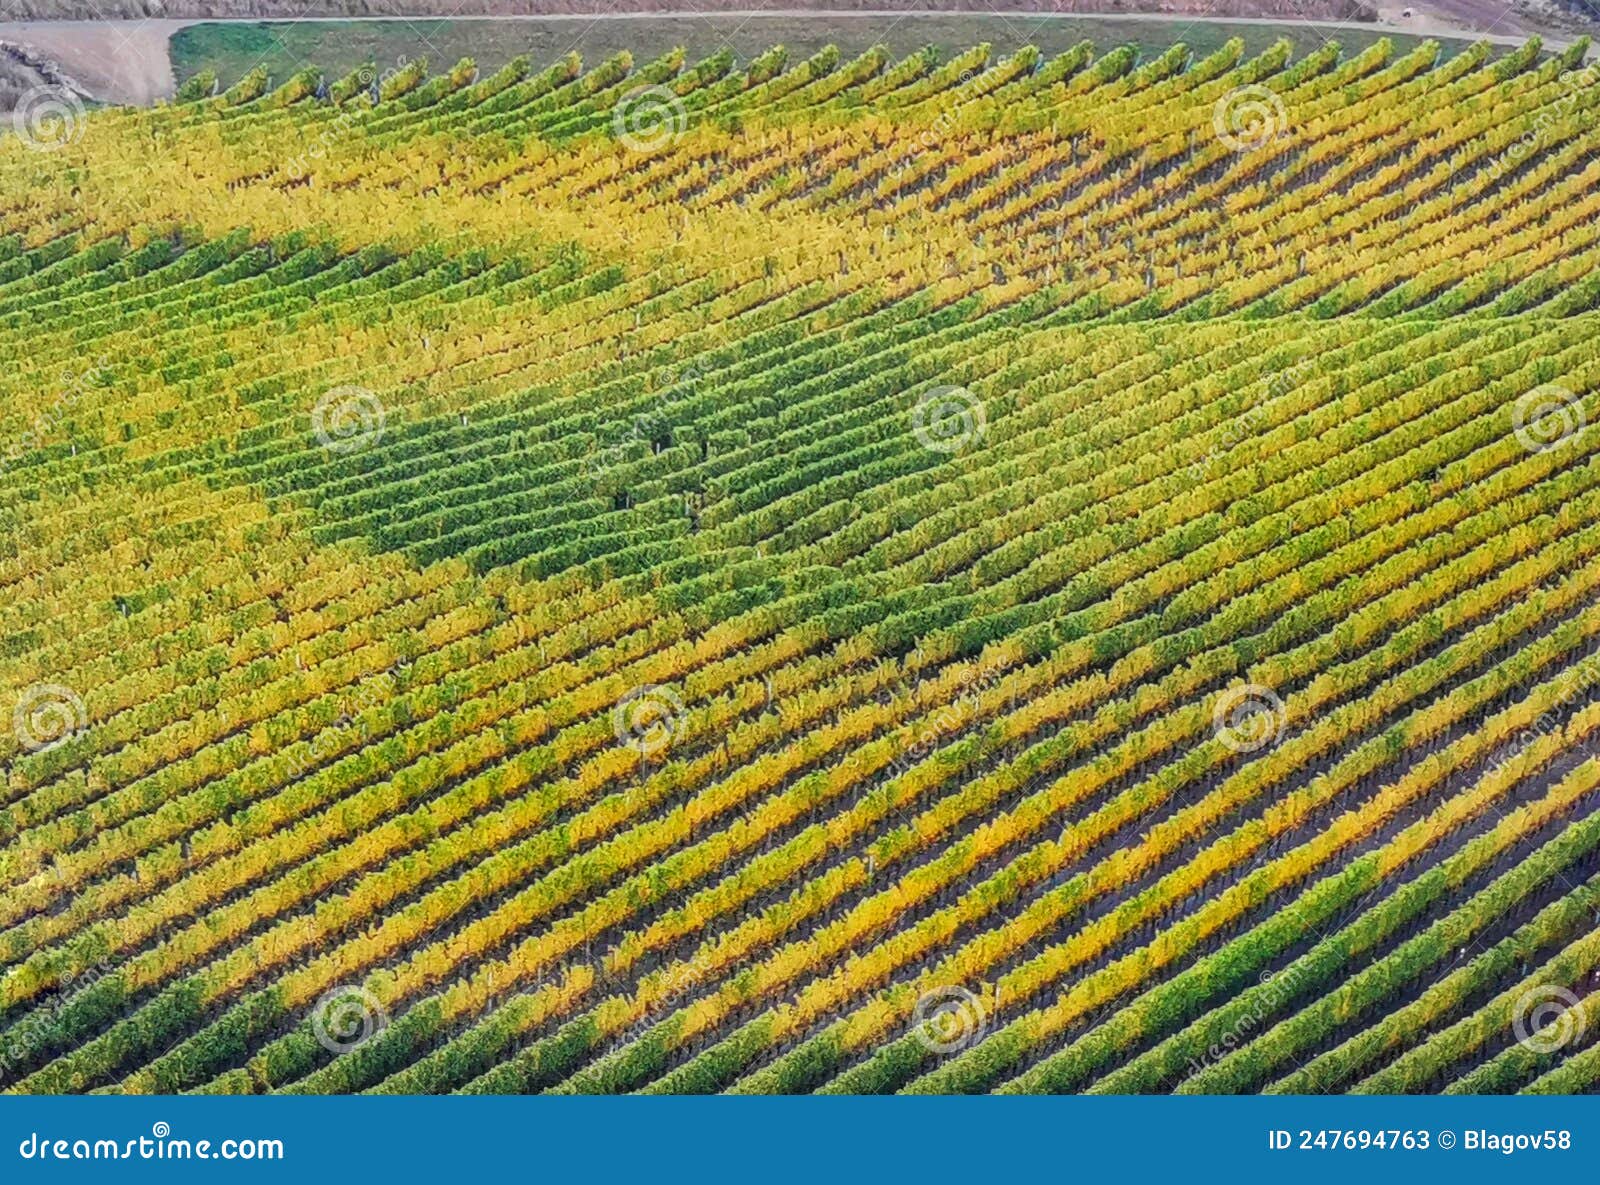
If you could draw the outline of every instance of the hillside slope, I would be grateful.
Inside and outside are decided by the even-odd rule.
[[[261,76],[149,111],[58,108],[0,144],[0,456],[0,1049],[7,1088],[30,1092],[1586,1089],[1597,1076],[1600,850],[1600,684],[1599,181],[1594,80],[1567,55],[1363,51],[1247,57],[1237,42],[1214,54],[961,54],[630,60],[296,76],[269,93]]]

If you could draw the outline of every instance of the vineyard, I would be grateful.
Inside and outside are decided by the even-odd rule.
[[[26,95],[0,145],[0,975],[0,1089],[17,1093],[1590,1092],[1600,1073],[1600,69],[1567,52],[1275,46],[1253,57],[1236,41],[1209,55],[1079,45],[1067,52],[688,57],[372,63],[340,76],[193,78],[159,107],[92,109],[55,90]]]

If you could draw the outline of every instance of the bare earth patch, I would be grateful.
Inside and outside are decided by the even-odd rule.
[[[1498,0],[1410,0],[1384,0],[1378,6],[1382,23],[1394,25],[1396,29],[1425,35],[1458,34],[1464,31],[1510,36],[1524,36],[1549,31],[1519,17],[1511,6]]]
[[[29,48],[36,56],[53,60],[97,99],[107,102],[146,105],[171,95],[176,87],[167,43],[174,32],[190,22],[181,20],[145,20],[141,21],[43,21],[0,24],[0,39]]]
[[[1567,45],[1581,36],[1600,34],[1600,27],[1586,8],[1587,0],[1419,0],[1381,0],[1377,4],[1381,25],[1393,25],[1396,30],[1428,36],[1460,34],[1464,32],[1518,38],[1537,35],[1553,46]]]

